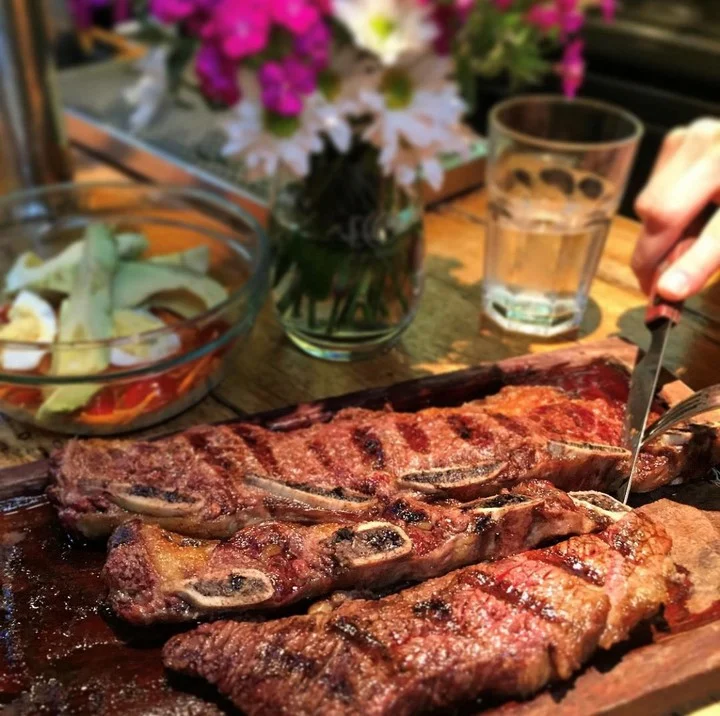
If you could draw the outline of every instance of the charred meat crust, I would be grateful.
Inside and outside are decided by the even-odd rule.
[[[122,526],[112,535],[104,577],[110,589],[109,598],[114,611],[131,622],[145,624],[162,621],[180,621],[254,609],[273,609],[303,599],[351,588],[378,588],[436,576],[478,560],[494,559],[535,547],[545,540],[600,530],[625,514],[627,507],[604,495],[602,512],[588,502],[588,493],[566,494],[545,481],[531,481],[495,496],[460,505],[432,505],[407,496],[389,500],[357,515],[357,522],[311,525],[265,522],[242,529],[229,540],[206,546],[203,540],[188,540],[137,520]]]
[[[627,468],[627,452],[620,447],[626,386],[608,378],[606,364],[568,375],[547,374],[550,385],[512,385],[485,399],[450,408],[430,408],[414,413],[397,413],[387,410],[344,409],[328,422],[286,432],[268,430],[253,424],[201,427],[158,441],[72,441],[52,460],[50,497],[57,505],[61,519],[69,528],[91,537],[105,536],[124,520],[134,516],[192,536],[215,538],[229,536],[242,526],[270,517],[304,523],[353,518],[353,514],[367,509],[373,501],[410,489],[428,495],[428,499],[455,499],[466,501],[494,494],[525,479],[548,479],[564,490],[610,489]],[[698,466],[720,456],[717,430],[694,430],[689,428],[652,443],[642,455],[635,484],[641,492],[691,474]]]
[[[568,678],[598,648],[608,648],[624,638],[638,622],[656,613],[666,599],[673,568],[669,555],[670,541],[663,529],[640,512],[630,513],[600,534],[575,537],[554,546],[463,569],[376,601],[351,600],[331,611],[261,623],[215,622],[172,638],[163,649],[166,667],[211,681],[247,714],[336,714],[401,715],[446,708],[488,693],[527,697],[550,681]]]

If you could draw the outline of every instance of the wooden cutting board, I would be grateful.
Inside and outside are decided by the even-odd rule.
[[[186,716],[237,712],[210,687],[163,671],[159,650],[173,628],[132,628],[113,617],[103,603],[104,591],[100,573],[104,558],[104,546],[74,544],[61,528],[41,493],[47,478],[45,462],[0,471],[0,595],[0,703],[8,714],[76,714]],[[674,616],[638,632],[630,643],[600,655],[572,682],[554,687],[525,703],[487,703],[470,705],[468,712],[493,710],[508,714],[668,714],[720,699],[720,487],[708,481],[702,485],[664,489],[663,495],[672,499],[652,506],[664,510],[660,519],[672,524],[672,510],[690,510],[682,501],[700,506],[692,533],[679,535],[675,539],[676,560],[688,570],[688,587]],[[452,405],[495,392],[505,383],[527,373],[578,369],[598,358],[629,366],[634,362],[635,347],[615,339],[556,352],[522,357],[452,373],[329,399],[252,417],[254,421],[278,429],[290,429],[328,418],[340,408],[355,405],[378,409],[388,404],[399,410],[416,410],[431,405]],[[671,404],[691,393],[685,385],[666,374],[661,394]],[[657,496],[643,496],[645,502]]]

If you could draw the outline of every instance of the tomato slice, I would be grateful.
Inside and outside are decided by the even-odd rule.
[[[129,385],[123,390],[119,403],[120,409],[130,409],[135,407],[144,401],[149,395],[157,390],[157,385],[155,380],[145,380],[135,382]]]
[[[39,405],[42,401],[42,392],[39,388],[19,387],[11,390],[6,399],[11,403],[19,407],[33,407]]]
[[[102,390],[94,396],[86,408],[84,412],[93,415],[105,415],[114,411],[116,402],[111,388],[107,387]]]
[[[9,312],[12,305],[8,303],[0,305],[0,323],[9,323]]]

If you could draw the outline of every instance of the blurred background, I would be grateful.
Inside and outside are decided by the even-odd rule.
[[[609,24],[592,17],[586,30],[587,76],[580,95],[614,102],[635,113],[646,125],[646,131],[621,212],[632,217],[632,201],[648,176],[662,138],[670,128],[690,122],[701,115],[720,116],[720,2],[716,0],[621,0],[615,21]],[[74,76],[68,72],[83,66],[136,55],[138,50],[133,41],[110,32],[118,12],[126,12],[123,5],[97,0],[92,15],[93,28],[78,30],[72,16],[73,0],[48,0],[51,10],[57,62],[67,78]],[[488,108],[496,101],[511,94],[507,79],[478,80],[478,102],[470,121],[479,133],[484,133]],[[96,114],[113,113],[95,89],[89,93],[76,82],[62,81],[66,103]],[[557,78],[549,77],[543,89],[554,92],[558,90]],[[91,89],[98,74],[90,73],[86,82]],[[164,148],[176,153],[183,151],[175,145]],[[169,140],[154,137],[161,145]]]

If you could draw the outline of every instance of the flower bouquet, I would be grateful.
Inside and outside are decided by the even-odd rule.
[[[610,1],[582,2],[575,0],[221,0],[151,0],[144,6],[160,45],[145,58],[145,74],[126,96],[135,108],[131,120],[136,128],[150,121],[163,96],[187,81],[187,69],[193,65],[197,88],[220,115],[227,138],[223,151],[228,160],[242,162],[250,178],[269,178],[273,186],[269,230],[274,247],[273,294],[277,313],[291,338],[310,353],[343,360],[389,346],[408,325],[418,304],[422,281],[422,208],[416,186],[421,179],[438,188],[443,182],[443,154],[466,151],[469,134],[463,122],[478,75],[492,76],[505,71],[513,81],[531,82],[553,68],[561,75],[565,93],[575,94],[583,75],[581,30],[586,6],[599,3],[607,16],[613,11]],[[559,63],[546,60],[548,51],[563,47]]]

